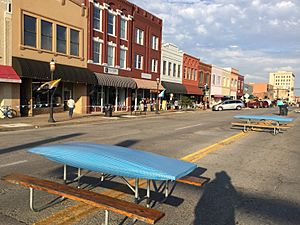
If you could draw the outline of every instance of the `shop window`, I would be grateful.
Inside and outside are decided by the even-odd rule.
[[[57,43],[56,50],[57,52],[66,54],[66,27],[58,25],[57,26],[57,31],[56,36],[57,34],[56,41],[56,45]]]
[[[32,47],[36,47],[36,18],[31,16],[25,15],[24,16],[24,45],[30,46]]]
[[[41,48],[47,50],[52,51],[52,23],[47,21],[42,20],[41,23]]]
[[[71,29],[70,34],[70,54],[75,56],[79,56],[79,31],[78,31]]]

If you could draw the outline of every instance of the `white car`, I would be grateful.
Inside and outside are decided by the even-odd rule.
[[[244,103],[240,100],[226,100],[218,104],[213,106],[212,109],[212,110],[216,111],[229,110],[240,110],[245,107]]]

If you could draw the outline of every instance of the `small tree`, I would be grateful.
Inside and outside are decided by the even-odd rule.
[[[189,97],[185,96],[184,95],[181,99],[180,103],[183,109],[187,109],[189,105],[190,107],[192,105],[192,101]]]

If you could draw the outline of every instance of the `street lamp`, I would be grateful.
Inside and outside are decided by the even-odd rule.
[[[54,88],[51,88],[51,90],[49,86],[50,101],[49,108],[49,118],[48,122],[52,122],[51,123],[55,122],[55,121],[53,117],[53,95],[54,93],[52,89]],[[53,81],[53,74],[55,70],[55,61],[52,59],[50,62],[50,67],[51,77],[51,81]]]
[[[159,78],[156,78],[157,90],[156,104],[156,112],[154,113],[159,114],[158,109],[159,106],[158,101],[158,97],[159,85],[160,81]]]

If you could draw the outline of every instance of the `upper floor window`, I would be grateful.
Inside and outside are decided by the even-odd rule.
[[[52,51],[52,23],[47,21],[42,20],[41,23],[41,48],[43,49]]]
[[[135,68],[138,69],[143,69],[142,65],[143,63],[143,56],[141,55],[136,54],[135,57]]]
[[[120,38],[127,40],[126,35],[127,37],[126,33],[127,21],[125,19],[121,18],[120,31]]]
[[[57,26],[56,32],[57,34],[57,44],[56,48],[57,52],[66,54],[66,27],[58,25]]]
[[[193,79],[196,80],[196,69],[194,69],[193,74]]]
[[[210,78],[210,74],[208,73],[205,74],[205,78],[204,82],[205,84],[209,84],[210,82],[209,83]]]
[[[101,9],[97,8],[98,7],[94,7],[93,20],[93,28],[97,30],[101,30]]]
[[[176,77],[176,72],[177,66],[174,62],[173,67],[173,77]]]
[[[12,13],[12,5],[11,0],[9,0],[7,4],[7,11],[8,13]]]
[[[213,74],[212,81],[213,85],[217,84],[216,83],[216,76],[217,75]]]
[[[75,56],[79,56],[79,31],[72,29],[71,28],[70,35],[70,54]]]
[[[108,34],[115,35],[114,26],[115,21],[115,17],[112,13],[108,13]]]
[[[120,68],[125,69],[126,67],[126,50],[124,49],[120,49]]]
[[[187,67],[184,67],[184,79],[187,79]]]
[[[108,46],[108,47],[107,62],[108,66],[114,66],[114,47],[109,45]]]
[[[154,59],[152,59],[151,64],[151,72],[157,72],[157,68],[158,60]]]
[[[200,71],[199,76],[199,81],[200,83],[204,83],[203,80],[204,82],[203,71]]]
[[[158,37],[154,36],[152,36],[152,49],[157,50],[158,50]]]
[[[136,43],[142,45],[143,45],[143,41],[144,37],[143,39],[144,31],[142,30],[137,28],[136,31],[135,40],[136,38]]]
[[[101,46],[102,46],[100,42],[99,41],[95,41],[94,39],[93,44],[93,62],[98,64],[101,63]]]
[[[170,61],[168,64],[168,76],[171,76],[172,63]]]
[[[163,75],[166,75],[166,63],[167,63],[164,59],[163,64]]]
[[[180,78],[181,69],[181,65],[178,65],[177,77]]]
[[[36,18],[26,15],[24,15],[24,45],[30,46],[32,47],[36,47]]]

